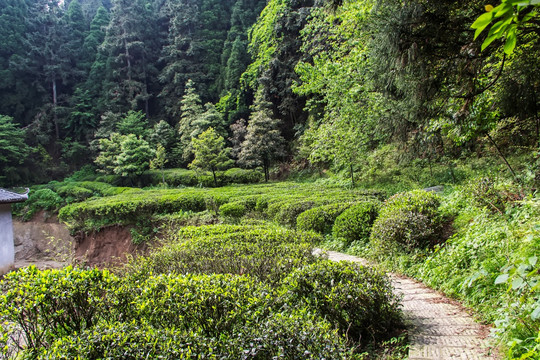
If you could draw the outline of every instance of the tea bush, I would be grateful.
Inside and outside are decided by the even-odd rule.
[[[57,338],[92,327],[100,316],[110,310],[107,303],[103,301],[109,289],[114,288],[118,279],[107,271],[93,270],[84,270],[68,267],[61,270],[55,270],[39,271],[34,265],[6,274],[1,284],[3,294],[0,298],[0,319],[8,322],[17,324],[23,335],[24,343],[30,348],[35,349],[47,346]]]
[[[41,210],[52,211],[52,212],[56,211],[65,204],[64,200],[55,192],[49,189],[43,188],[30,193],[27,201],[20,203],[14,205],[14,215],[23,217],[23,220],[30,220],[35,214]]]
[[[443,216],[438,210],[440,203],[440,197],[433,193],[427,192],[423,190],[416,190],[408,192],[402,193],[394,195],[385,202],[382,207],[379,216],[373,224],[371,236],[370,240],[377,249],[383,253],[392,249],[401,249],[406,251],[410,251],[416,248],[423,248],[432,245],[441,240],[442,234],[442,230]]]
[[[334,262],[326,260],[317,262],[294,271],[284,282],[284,298],[287,304],[305,304],[316,310],[318,314],[337,326],[338,331],[354,343],[365,344],[385,338],[400,325],[400,315],[398,298],[392,292],[391,284],[385,276],[370,268],[355,263],[343,262]]]
[[[322,241],[321,237],[313,233],[299,232],[278,227],[266,226],[214,225],[213,226],[187,227],[181,229],[162,247],[154,251],[148,256],[137,259],[128,265],[132,272],[142,274],[149,273],[160,274],[175,273],[179,274],[196,273],[214,273],[247,274],[273,285],[277,284],[294,269],[302,265],[314,262],[317,258],[312,254],[314,244]]]
[[[237,201],[233,202],[222,205],[219,209],[220,210],[220,214],[227,217],[239,218],[245,215],[248,211],[246,207],[243,202]]]
[[[175,359],[221,359],[236,360],[259,359],[350,359],[348,350],[343,340],[325,319],[316,318],[305,311],[297,312],[273,314],[267,318],[257,319],[246,317],[240,320],[252,326],[244,326],[243,330],[230,333],[223,333],[218,337],[208,337],[196,332],[176,329],[157,329],[144,323],[101,323],[93,329],[84,331],[80,334],[59,339],[49,349],[41,348],[36,359],[117,359],[136,360],[146,358]]]
[[[372,226],[377,216],[380,205],[378,202],[370,201],[372,202],[365,201],[350,207],[336,218],[332,231],[334,237],[345,239],[347,244],[349,244],[354,241],[359,241],[366,243],[369,239]]]
[[[192,275],[180,276],[172,274],[116,277],[106,271],[73,269],[39,271],[33,267],[8,274],[1,284],[5,294],[0,299],[0,322],[4,331],[0,341],[12,345],[15,340],[24,347],[22,355],[13,347],[5,346],[0,349],[0,353],[4,358],[61,359],[130,359],[153,358],[176,359],[208,358],[233,359],[271,359],[275,358],[312,359],[349,359],[351,351],[347,349],[345,341],[329,322],[302,305],[276,311],[276,304],[280,302],[274,290],[248,276],[222,275]],[[17,337],[22,332],[22,339]]]
[[[315,231],[322,234],[330,232],[337,217],[344,211],[354,204],[352,203],[336,203],[316,207],[305,211],[298,216],[296,225],[299,230],[310,231]]]

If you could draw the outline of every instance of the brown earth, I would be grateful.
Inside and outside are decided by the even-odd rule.
[[[112,226],[103,229],[98,232],[87,234],[83,234],[76,236],[77,244],[75,252],[75,258],[85,264],[92,266],[101,266],[119,264],[125,262],[128,255],[136,252],[141,249],[137,246],[133,244],[131,235],[129,228],[118,226]]]
[[[128,255],[145,250],[145,248],[133,244],[129,228],[117,226],[107,227],[98,232],[71,236],[66,225],[59,223],[56,216],[50,216],[45,212],[39,212],[32,220],[25,222],[13,220],[15,252],[15,269],[35,264],[39,269],[60,268],[74,262],[80,263],[89,266],[101,266],[112,265],[125,262]]]

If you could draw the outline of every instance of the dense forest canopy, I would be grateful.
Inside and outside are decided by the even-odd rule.
[[[539,4],[504,0],[500,7],[488,6],[482,1],[368,0],[130,0],[0,0],[0,182],[5,185],[47,181],[91,164],[104,172],[124,174],[128,153],[144,148],[148,157],[132,155],[140,161],[138,172],[147,168],[158,145],[166,167],[187,166],[194,158],[193,141],[210,128],[232,148],[232,155],[242,166],[263,166],[268,178],[268,166],[279,160],[345,171],[354,183],[355,174],[363,168],[368,154],[398,148],[403,161],[443,161],[473,154],[481,155],[488,148],[503,158],[517,151],[528,153],[529,179],[537,174],[536,155],[540,135]],[[271,153],[259,147],[255,144],[273,144]]]

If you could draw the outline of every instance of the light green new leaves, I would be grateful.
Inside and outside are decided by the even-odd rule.
[[[503,0],[499,6],[495,7],[488,5],[486,7],[487,12],[478,17],[476,21],[470,27],[476,29],[474,39],[475,39],[494,21],[495,21],[491,27],[489,32],[481,47],[482,51],[490,45],[493,41],[505,37],[504,52],[509,55],[514,51],[517,41],[517,30],[534,17],[538,15],[538,8],[540,4],[540,0],[532,0],[528,1],[518,0]],[[520,13],[524,10],[530,10],[526,15],[520,18]],[[531,11],[530,6],[535,6]]]

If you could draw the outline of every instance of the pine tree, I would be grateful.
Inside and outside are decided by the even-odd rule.
[[[128,178],[132,181],[134,177],[138,177],[144,173],[149,167],[149,163],[154,154],[148,143],[143,139],[133,134],[129,134],[124,137],[120,145],[120,152],[116,158],[115,164],[114,173],[124,177]]]
[[[205,104],[205,109],[204,113],[200,114],[197,118],[193,123],[193,130],[191,134],[191,138],[197,137],[206,130],[211,127],[220,135],[226,135],[225,126],[223,116],[220,112],[217,111],[216,106],[211,103]]]
[[[153,95],[149,91],[154,80],[155,70],[153,64],[157,62],[157,49],[160,45],[159,39],[154,37],[155,24],[152,9],[144,0],[116,0],[112,10],[110,23],[106,30],[106,34],[102,48],[106,56],[106,78],[102,95],[106,104],[113,105],[116,112],[122,112],[141,109],[148,115],[150,108],[149,102]]]
[[[262,92],[259,91],[257,95],[253,109],[254,111],[247,127],[247,132],[246,137],[242,145],[242,149],[239,156],[239,161],[248,166],[262,166],[265,174],[265,181],[269,181],[269,168],[274,160],[284,155],[284,140],[279,129],[279,120],[272,118],[270,108],[271,104],[262,100]]]
[[[195,157],[192,163],[188,164],[190,168],[192,168],[211,171],[213,176],[215,186],[218,187],[216,171],[225,169],[232,166],[233,162],[230,158],[230,148],[226,148],[224,138],[217,133],[212,127],[211,127],[192,140],[192,145]]]
[[[191,144],[192,136],[191,136],[195,129],[195,125],[194,124],[203,112],[200,98],[195,89],[193,81],[189,80],[186,85],[185,95],[182,97],[181,104],[181,117],[178,126],[178,131],[180,138],[180,144],[182,151],[182,157],[183,161],[187,161],[191,156]]]

